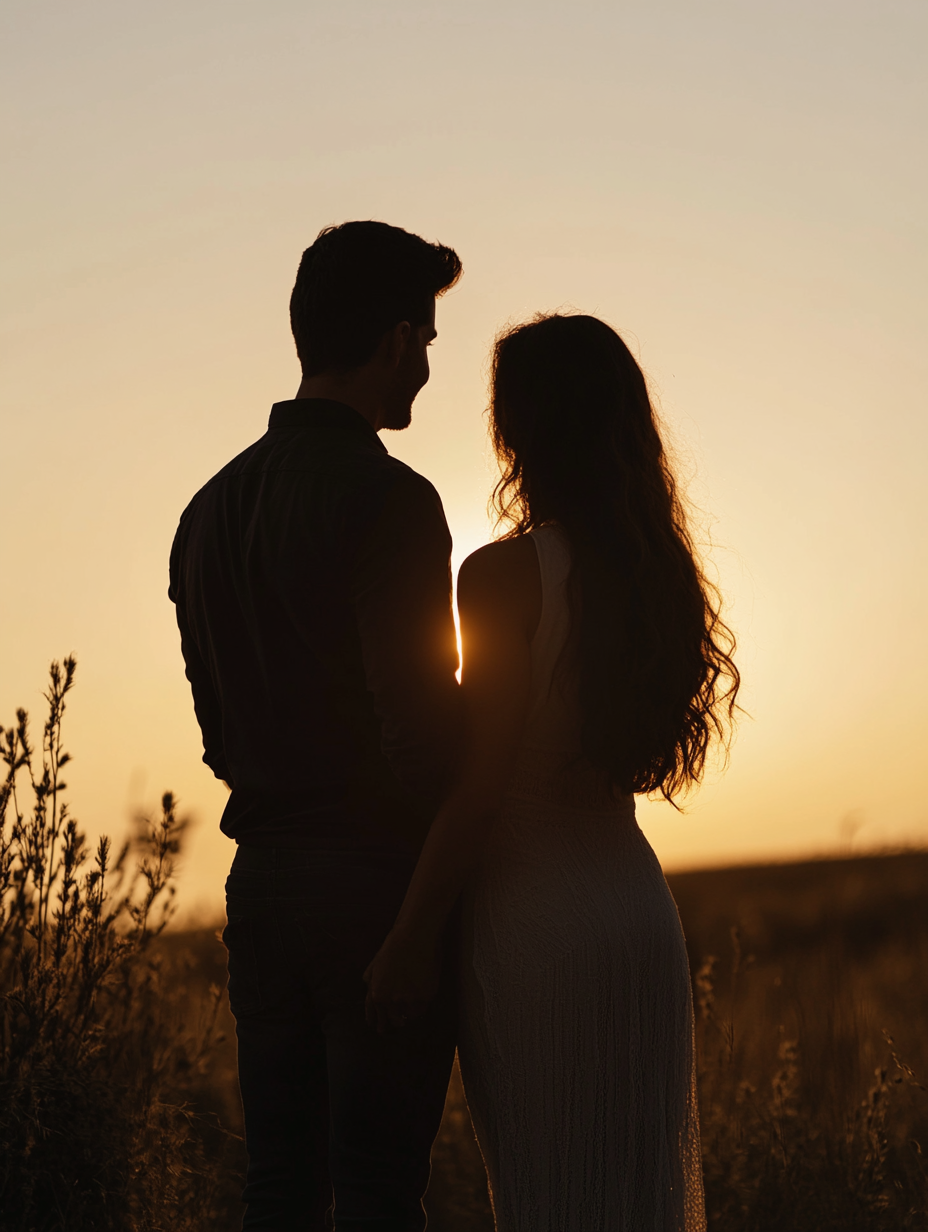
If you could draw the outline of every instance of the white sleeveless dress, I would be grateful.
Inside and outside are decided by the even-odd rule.
[[[541,570],[543,608],[533,643],[530,708],[521,753],[489,846],[468,898],[465,920],[460,1059],[467,1099],[487,1168],[497,1232],[703,1232],[705,1221],[696,1100],[690,975],[678,912],[655,855],[636,823],[633,797],[615,798],[602,776],[580,756],[576,669],[571,670],[567,589],[570,547],[559,527],[547,526],[532,532]]]

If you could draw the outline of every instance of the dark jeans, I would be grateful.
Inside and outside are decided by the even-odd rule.
[[[421,1232],[426,1223],[421,1198],[428,1186],[430,1149],[439,1126],[455,1049],[454,974],[449,969],[443,990],[424,1016],[397,1030],[380,1036],[365,1024],[363,973],[392,925],[413,868],[412,857],[384,850],[319,851],[239,848],[226,885],[228,923],[223,936],[228,952],[230,1002],[236,1021],[239,1072],[249,1164],[243,1198],[247,1205],[242,1228],[278,1232],[323,1232],[331,1223],[332,1196],[338,1232]]]

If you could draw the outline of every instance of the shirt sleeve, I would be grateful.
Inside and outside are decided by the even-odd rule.
[[[438,494],[428,482],[414,472],[404,470],[388,492],[369,532],[364,537],[353,566],[352,591],[366,679],[381,726],[382,750],[401,785],[430,807],[436,807],[448,788],[456,766],[460,743],[461,705],[457,681],[458,655],[453,615],[450,562],[451,538]]]
[[[204,750],[203,761],[218,778],[233,786],[231,775],[225,756],[223,741],[222,708],[210,673],[193,636],[185,607],[181,563],[181,532],[179,531],[171,551],[169,597],[175,605],[176,618],[181,637],[181,648],[185,666],[185,674],[191,686],[196,717],[201,730]]]

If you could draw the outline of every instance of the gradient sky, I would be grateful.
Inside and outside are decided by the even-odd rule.
[[[682,817],[645,803],[642,824],[668,868],[928,840],[928,810],[922,786],[928,718],[925,354],[925,63],[928,10],[920,0],[696,0],[422,3],[140,0],[6,0],[2,21],[4,265],[0,565],[0,723],[22,703],[39,715],[47,660],[75,651],[81,674],[69,713],[72,806],[89,833],[122,831],[128,811],[172,787],[199,821],[185,859],[183,901],[215,908],[232,850],[216,826],[226,792],[199,762],[200,748],[166,589],[168,551],[179,512],[206,478],[263,432],[271,402],[293,395],[299,378],[286,307],[299,254],[324,224],[373,216],[456,246],[466,276],[439,308],[432,381],[416,403],[413,427],[384,441],[439,487],[454,535],[456,561],[490,536],[484,507],[493,476],[485,448],[486,356],[495,331],[507,320],[566,305],[602,315],[623,333],[648,374],[740,642],[747,708],[726,777],[714,776]]]

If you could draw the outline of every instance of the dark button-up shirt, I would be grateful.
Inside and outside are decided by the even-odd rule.
[[[453,770],[458,728],[457,649],[451,608],[450,537],[439,496],[424,478],[388,454],[372,427],[358,412],[338,402],[307,398],[273,405],[267,433],[220,471],[197,493],[181,517],[171,554],[169,595],[174,602],[207,765],[232,788],[220,827],[242,844],[315,847],[323,835],[346,825],[421,837]]]

